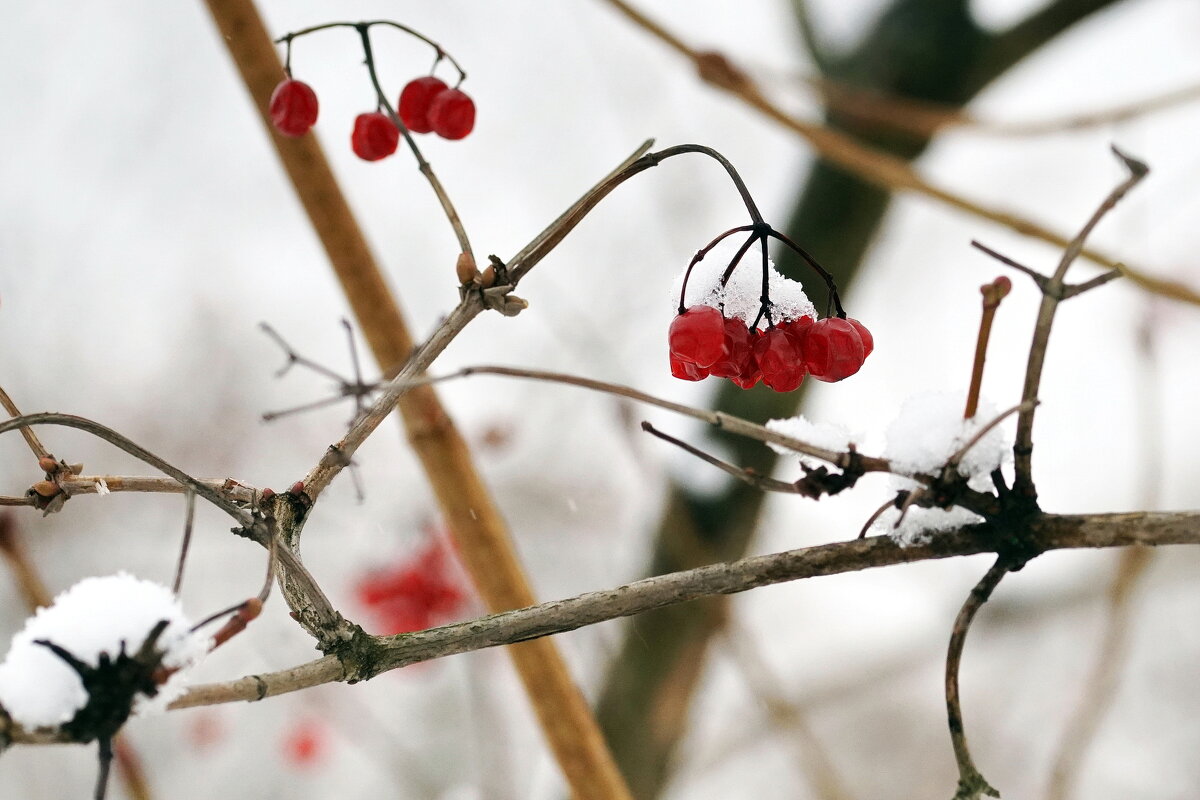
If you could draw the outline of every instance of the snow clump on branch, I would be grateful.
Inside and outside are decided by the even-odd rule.
[[[135,657],[157,624],[166,623],[152,648],[162,659],[146,668],[155,675],[150,692],[136,692],[129,699],[139,710],[153,694],[156,706],[164,705],[183,691],[184,683],[181,670],[198,662],[210,648],[210,638],[192,631],[192,623],[185,617],[178,598],[165,586],[124,573],[110,576],[86,578],[57,596],[50,607],[40,609],[13,638],[8,654],[0,665],[0,704],[15,722],[28,729],[66,726],[92,701],[77,668],[102,668],[95,671],[101,682],[104,666],[118,660],[122,654]],[[45,642],[57,646],[80,663],[74,667]],[[167,680],[161,686],[158,677]]]

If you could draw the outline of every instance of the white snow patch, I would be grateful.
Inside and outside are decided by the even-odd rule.
[[[857,444],[862,441],[862,436],[839,424],[826,422],[814,422],[801,415],[789,418],[769,420],[765,425],[769,430],[801,441],[814,446],[838,452],[846,452],[851,444]],[[775,443],[768,443],[771,448],[781,455],[790,456],[796,455],[796,451]],[[811,465],[819,463],[817,459],[801,455],[801,461]]]
[[[689,279],[685,307],[701,304],[723,308],[725,316],[739,318],[749,326],[758,316],[762,291],[762,253],[761,242],[757,241],[748,248],[725,287],[720,287],[720,278],[750,233],[732,234],[716,246],[695,266]],[[815,320],[817,316],[816,309],[805,293],[801,284],[780,275],[768,257],[768,292],[773,304],[772,311],[775,322],[807,316]],[[672,289],[672,307],[677,308],[686,268],[674,281]],[[766,328],[765,318],[758,327]]]
[[[997,416],[994,405],[981,398],[976,416],[968,420],[963,419],[965,393],[931,392],[910,397],[902,404],[899,414],[886,430],[886,444],[883,455],[897,471],[909,474],[935,474],[948,459]],[[1008,441],[1003,424],[992,429],[966,453],[958,466],[959,473],[967,477],[986,476],[1005,462],[1009,455]]]
[[[936,474],[951,457],[997,416],[996,406],[981,398],[976,415],[968,420],[962,417],[965,401],[964,392],[931,392],[911,397],[902,404],[899,415],[888,427],[883,455],[897,471],[910,474]],[[897,527],[896,522],[900,512],[896,509],[886,510],[874,523],[873,530],[890,535],[901,546],[925,543],[936,533],[980,522],[982,518],[970,511],[959,507],[944,510],[909,507]],[[969,487],[982,491],[991,488],[990,474],[1009,460],[1011,455],[1009,438],[1003,423],[992,429],[967,451],[958,465],[958,473],[968,478]],[[896,475],[893,479],[894,491],[918,489],[918,483]]]
[[[142,645],[151,629],[163,619],[169,623],[156,643],[164,651],[163,666],[182,669],[195,663],[209,650],[210,638],[190,631],[191,623],[184,614],[178,599],[168,587],[123,573],[111,576],[86,578],[60,594],[49,608],[41,608],[12,639],[9,652],[0,667],[0,703],[15,721],[28,728],[53,727],[69,722],[89,698],[77,673],[51,650],[34,642],[43,639],[62,647],[81,661],[95,667],[102,652],[116,658],[124,642],[126,653],[133,653]],[[161,688],[155,703],[165,704],[183,690],[184,676],[179,671]]]

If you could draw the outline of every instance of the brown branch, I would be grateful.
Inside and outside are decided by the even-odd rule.
[[[1066,248],[1055,271],[1045,286],[1031,343],[1021,401],[1028,402],[1037,398],[1050,334],[1057,309],[1061,301],[1066,272],[1082,251],[1087,237],[1099,222],[1148,172],[1148,166],[1113,148],[1113,152],[1128,170],[1129,176],[1113,189]],[[1015,471],[1014,490],[1035,501],[1038,494],[1032,478],[1032,432],[1036,407],[1031,407],[1021,412],[1018,418],[1017,433],[1014,448]]]
[[[426,472],[465,565],[486,603],[495,611],[533,604],[535,600],[500,512],[474,467],[468,448],[431,387],[418,387],[401,398],[396,391],[382,410],[385,416],[397,403],[409,438]],[[385,375],[395,376],[407,361],[414,375],[453,337],[453,328],[444,325],[440,335],[421,349],[428,361],[412,360],[413,341],[397,303],[371,253],[314,135],[288,141],[271,131],[272,140],[340,280],[355,317]],[[510,652],[551,748],[575,797],[590,800],[624,800],[630,796],[590,711],[555,645],[547,640],[514,648]],[[252,0],[207,0],[207,5],[268,130],[267,101],[275,84],[283,77],[282,65]],[[353,450],[334,447],[303,483],[313,499],[348,461]],[[463,326],[484,308],[480,293],[470,293],[450,317]],[[285,532],[286,551],[299,546],[300,522]]]
[[[801,76],[799,80],[813,87],[830,110],[864,124],[870,124],[928,139],[943,130],[953,129],[988,135],[1026,137],[1081,130],[1132,120],[1200,99],[1200,84],[1194,84],[1127,102],[1089,111],[1072,113],[1038,120],[1014,121],[982,118],[956,106],[866,89],[826,77]]]
[[[972,526],[939,534],[927,543],[902,548],[886,536],[846,541],[754,557],[640,580],[626,585],[419,632],[386,637],[370,637],[372,644],[364,647],[370,675],[438,658],[547,636],[706,597],[736,593],[784,582],[915,562],[994,552],[995,536],[986,526]],[[1030,525],[1030,534],[1043,550],[1120,547],[1134,545],[1200,544],[1200,512],[1078,515],[1041,515]],[[281,672],[246,677],[226,683],[194,687],[171,706],[177,708],[237,701],[251,701],[344,679],[344,669],[335,657],[328,656]]]
[[[644,24],[647,17],[623,0],[603,0],[609,5],[692,61],[703,80],[730,93],[767,117],[804,138],[821,157],[870,183],[890,191],[908,191],[925,195],[956,209],[997,223],[1024,235],[1062,247],[1070,245],[1066,238],[1024,217],[980,204],[926,181],[902,159],[864,145],[849,136],[821,125],[805,121],[785,111],[765,96],[746,74],[718,53],[701,52],[689,47],[658,23]],[[1117,262],[1105,255],[1084,249],[1083,256],[1108,268],[1117,268]],[[1126,275],[1140,274],[1125,266]]]

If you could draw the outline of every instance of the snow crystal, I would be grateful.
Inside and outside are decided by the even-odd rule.
[[[884,456],[897,471],[910,474],[936,474],[945,463],[998,414],[993,405],[981,399],[976,416],[968,420],[962,418],[966,393],[942,392],[917,395],[904,401],[898,416],[887,429]],[[955,507],[948,509],[909,507],[897,527],[898,509],[888,509],[874,522],[874,529],[888,534],[900,545],[905,546],[927,542],[934,534],[983,521],[981,517],[966,509]],[[1008,438],[1002,424],[993,428],[964,455],[958,466],[959,473],[968,478],[968,486],[981,491],[990,488],[990,474],[1006,462],[1010,455]],[[895,491],[918,489],[918,483],[896,475],[892,482]]]
[[[732,234],[717,245],[695,266],[689,279],[685,307],[700,304],[723,308],[726,317],[740,319],[749,326],[758,316],[762,291],[762,242],[757,241],[749,247],[725,287],[720,287],[720,278],[750,234]],[[768,257],[768,290],[775,322],[807,316],[813,319],[818,318],[815,308],[800,284],[781,275]],[[675,280],[672,290],[672,307],[677,307],[686,269]],[[760,323],[760,327],[765,327],[765,320]]]
[[[814,446],[838,452],[846,452],[851,444],[858,443],[862,438],[859,434],[853,434],[844,426],[834,423],[812,421],[800,415],[792,418],[768,420],[766,427],[771,431],[788,436]],[[790,456],[796,455],[795,451],[776,443],[768,443],[771,448],[781,455]],[[800,461],[813,465],[818,461],[802,455]]]
[[[935,474],[948,459],[997,416],[994,406],[981,399],[976,416],[968,420],[963,419],[964,393],[940,392],[912,396],[904,402],[898,416],[886,430],[886,445],[883,455],[897,471],[909,474]],[[1001,424],[990,431],[966,453],[958,467],[960,474],[968,477],[986,476],[1003,464],[1009,453],[1004,428]]]
[[[157,641],[160,650],[165,651],[163,666],[182,669],[198,661],[209,650],[209,638],[193,632],[177,598],[168,587],[121,573],[111,576],[86,578],[60,594],[49,608],[41,608],[13,638],[9,652],[0,667],[0,703],[17,723],[29,728],[58,726],[70,721],[89,700],[78,674],[52,651],[34,640],[47,640],[65,649],[81,661],[95,667],[102,651],[116,658],[124,642],[126,652],[132,654],[142,645],[151,629],[163,619],[169,623]],[[178,673],[164,687],[168,694],[183,687]]]

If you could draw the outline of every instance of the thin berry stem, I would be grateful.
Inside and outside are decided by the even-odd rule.
[[[424,157],[412,136],[385,95],[379,80],[375,65],[369,31],[370,26],[374,24],[395,24],[378,22],[358,23],[353,25],[359,34],[364,52],[364,62],[377,95],[378,103],[401,134],[417,162],[419,170],[426,178],[438,199],[458,241],[460,252],[473,256],[473,252],[465,229],[457,211],[440,181],[430,165]],[[465,75],[460,68],[460,74]],[[405,30],[409,29],[396,25]]]
[[[275,40],[276,43],[285,43],[289,48],[293,39],[328,29],[349,27],[357,29],[368,28],[378,25],[389,27],[402,31],[423,42],[435,50],[436,56],[434,67],[443,60],[448,60],[459,74],[459,84],[467,77],[467,73],[448,51],[442,48],[440,44],[410,27],[388,20],[373,20],[362,22],[334,22],[313,26],[297,31],[288,33]]]
[[[685,301],[687,285],[694,268],[713,248],[726,238],[736,233],[753,230],[754,226],[742,226],[728,230],[718,236],[707,245],[696,253],[686,269],[681,289],[679,305],[679,313],[683,314],[686,309]],[[736,263],[736,259],[730,266],[722,280],[722,286]]]
[[[819,264],[814,257],[796,243],[789,236],[770,228],[768,235],[773,237],[780,241],[797,253],[805,262],[821,276],[826,284],[829,295],[828,303],[832,305],[832,310],[836,312],[836,316],[844,319],[846,315],[842,305],[835,281],[832,275]],[[831,316],[831,307],[827,305],[827,316]]]

